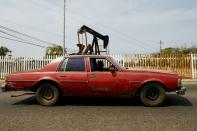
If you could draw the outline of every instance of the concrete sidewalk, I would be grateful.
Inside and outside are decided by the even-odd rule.
[[[183,79],[182,82],[184,84],[197,84],[197,79]]]
[[[4,80],[0,80],[0,84],[2,83],[6,83],[5,82]]]

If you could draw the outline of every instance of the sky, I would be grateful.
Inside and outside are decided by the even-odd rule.
[[[158,52],[160,47],[158,41],[163,40],[162,48],[173,47],[188,47],[197,45],[197,0],[66,0],[66,48],[73,49],[77,49],[76,45],[77,43],[77,31],[82,25],[86,25],[94,29],[102,34],[109,35],[109,49],[111,54],[128,54],[147,53]],[[63,0],[0,0],[0,25],[13,29],[20,32],[25,33],[48,42],[62,45],[63,41]],[[45,48],[25,44],[11,41],[0,38],[0,46],[7,46],[12,52],[12,56],[44,56]],[[27,40],[42,46],[49,46],[49,45],[28,39]],[[12,38],[12,37],[0,32],[0,36]],[[5,31],[1,27],[0,31]]]

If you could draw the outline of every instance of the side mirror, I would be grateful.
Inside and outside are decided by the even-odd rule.
[[[116,69],[114,66],[110,66],[109,69],[110,72],[115,73]]]

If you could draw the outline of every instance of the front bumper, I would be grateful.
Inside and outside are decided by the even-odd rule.
[[[185,95],[185,93],[187,89],[186,87],[182,86],[176,91],[177,95]]]

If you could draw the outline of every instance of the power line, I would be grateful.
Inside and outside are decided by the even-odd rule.
[[[114,34],[123,40],[124,40],[130,43],[135,43],[140,47],[142,47],[144,50],[145,48],[150,50],[150,49],[150,48],[147,48],[146,46],[147,44],[141,41],[142,40],[138,40],[134,38],[133,37],[133,41],[136,41],[134,42],[132,42],[130,37],[130,36],[127,35],[123,33],[116,29],[110,27],[102,24],[101,23],[99,24],[98,22],[97,26],[98,25],[104,29],[107,30],[106,28],[110,29],[112,34]],[[152,47],[154,49],[158,50],[153,46],[148,45],[150,47],[151,47],[151,48],[152,51]],[[130,39],[128,39],[129,37]]]
[[[115,30],[115,29],[111,28],[111,30],[114,30],[116,31],[111,31],[114,32],[119,32],[119,35],[115,35],[117,36],[121,38],[121,39],[125,41],[125,40],[130,43],[134,43],[132,42],[128,39],[127,40],[128,36],[122,35],[122,36],[126,37],[126,39],[121,37],[120,34],[122,34],[120,31]],[[48,7],[48,5],[46,8],[46,6],[39,3],[39,5],[36,1],[36,3],[33,1],[31,2],[39,6],[52,10],[57,12],[58,11],[53,8]],[[136,39],[134,40],[138,42],[138,43],[135,42],[137,45],[144,49],[146,48],[149,49],[150,51],[150,48],[147,48],[145,45],[144,47],[144,43],[143,43],[138,40],[138,41]],[[100,23],[96,22],[97,24],[98,25],[104,29],[109,28],[109,26],[106,26]],[[79,15],[74,12],[71,10],[72,13],[74,13],[80,17],[82,18],[84,18],[80,16],[83,16],[89,19],[90,18],[81,14]],[[154,48],[156,47],[151,47]],[[140,42],[141,44],[139,44]],[[142,43],[143,45],[141,45]]]
[[[0,33],[2,33],[15,38],[19,39],[23,41],[28,41],[24,39],[14,35],[8,33],[4,31],[0,30]]]
[[[18,23],[15,21],[11,21],[7,19],[2,18],[4,19],[0,18],[0,20],[6,22],[6,23],[10,23],[18,26],[23,26],[23,28],[30,29],[35,31],[38,32],[38,31],[43,33],[47,33],[52,36],[56,35],[57,36],[62,36],[62,34],[60,33],[55,32],[57,33],[53,32],[52,32],[48,30],[46,30],[42,28],[43,29],[30,25],[26,24],[28,23],[24,24]]]
[[[62,16],[62,15],[58,13],[60,12],[55,9],[42,4],[38,3],[35,1],[31,0],[31,2],[35,5],[46,9],[50,11],[52,11],[50,12],[56,15],[61,16]],[[70,18],[73,19],[74,18],[76,19],[74,20],[81,21],[81,18],[80,20],[78,19],[77,19],[74,17]],[[68,17],[70,17],[69,15]],[[68,47],[67,49],[69,49]],[[112,50],[113,50],[113,49],[112,48]],[[119,52],[119,51],[118,50],[118,52]]]
[[[37,44],[27,41],[29,40],[24,39],[12,34],[8,33],[4,31],[0,30],[1,33],[5,34],[14,38],[17,38],[18,39],[23,41],[21,41],[20,42],[24,41],[23,42],[23,43],[28,42],[26,43],[31,43],[35,45],[37,45]],[[8,38],[11,39],[13,38]],[[5,38],[7,38],[6,36]],[[13,39],[15,40],[17,40],[15,39]],[[44,47],[44,46],[43,45],[43,47]],[[46,46],[45,45],[45,47],[46,47]]]
[[[37,32],[39,30],[41,32],[43,32],[50,33],[51,37],[52,35],[55,36],[53,35],[62,36],[62,34],[57,33],[59,34],[52,32],[54,33],[50,32],[49,32],[45,30],[41,30],[40,28],[36,28]],[[2,20],[10,23],[15,25],[22,26],[22,24],[17,23],[12,21],[6,20],[0,18]],[[25,25],[23,24],[23,26],[27,29],[35,30],[35,27],[29,25]],[[68,52],[73,52],[73,51],[77,52],[78,50],[70,48],[67,48]],[[11,36],[12,35],[7,33],[7,35]],[[21,38],[17,38],[21,40],[23,39]],[[4,31],[0,31],[2,34],[3,32]],[[13,35],[12,36],[13,38]]]
[[[27,35],[29,34],[22,33],[18,31],[12,29],[4,26],[2,25],[0,25],[0,29],[1,28],[5,30],[13,32],[21,35],[27,37],[38,41],[49,45],[53,45],[55,44],[42,40],[37,38],[33,36]]]
[[[26,36],[32,39],[36,38],[29,35],[22,33],[19,32],[11,29],[11,30],[8,31],[15,31],[13,32],[18,33],[22,35],[26,35]],[[41,40],[37,38],[35,39],[43,43],[46,43],[52,45],[52,43],[50,42],[46,42],[48,41]],[[133,43],[128,39],[124,40],[126,39],[121,39],[126,41],[128,41],[126,42]],[[0,28],[1,27],[4,29],[6,29],[4,25],[3,27],[1,24]],[[138,46],[142,47],[144,50],[144,46],[140,45]],[[79,15],[78,15],[78,16],[82,17]],[[118,36],[120,37],[119,34]],[[52,9],[51,7],[50,9]],[[100,25],[99,23],[98,25]],[[135,44],[134,46],[136,46]],[[32,0],[32,2],[33,2],[33,1]],[[86,16],[85,15],[85,17],[86,17]],[[97,21],[97,23],[98,23],[98,22]],[[30,36],[31,37],[29,37],[29,36]],[[129,45],[130,47],[130,44]]]
[[[6,32],[1,30],[1,29],[0,32],[10,36],[22,40],[22,41],[25,41],[28,42],[28,40],[24,39],[12,34]],[[53,44],[48,42],[46,43],[45,41],[45,44],[47,44],[47,45],[57,45],[57,44]],[[20,33],[20,34],[24,34],[24,33],[19,32],[17,30],[18,34]],[[13,29],[8,28],[9,30],[8,31],[14,30]],[[32,36],[28,35],[29,37],[32,37]],[[15,31],[11,31],[15,33]],[[1,25],[0,25],[0,28],[1,28]],[[37,40],[38,38],[36,38]],[[7,27],[6,28],[7,28]],[[27,35],[27,34],[26,34]],[[34,38],[35,38],[35,37]],[[43,40],[42,41],[43,41]]]
[[[118,30],[110,27],[101,23],[100,23],[96,21],[95,21],[97,24],[98,25],[104,29],[109,28],[112,30],[114,30],[113,33],[114,31],[119,33],[121,35],[127,38],[129,37],[131,37]],[[92,18],[79,13],[77,14],[74,10],[73,12],[71,8],[70,10],[71,12],[78,16],[82,18],[85,17],[88,19],[91,19],[92,21]],[[143,47],[145,43],[146,45],[146,43],[140,40],[133,38],[132,37],[133,40],[139,43],[143,44]],[[53,10],[55,9],[52,8],[46,7]],[[153,46],[150,46],[155,49],[157,49]],[[55,5],[59,7],[56,3]],[[38,5],[43,6],[41,4]]]
[[[6,32],[0,30],[1,34],[2,33],[18,39],[16,39],[8,38],[9,37],[0,36],[0,38],[6,39],[9,40],[18,42],[31,45],[38,46],[43,48],[47,48],[47,46],[44,46],[36,44],[32,42],[30,42],[17,36],[10,34]],[[77,51],[74,49],[68,48],[69,51]],[[21,40],[16,40],[19,39]]]
[[[25,44],[37,46],[43,48],[48,48],[46,46],[42,46],[42,45],[35,44],[31,42],[22,41],[10,38],[2,36],[0,36],[0,38],[1,38],[13,41],[21,43],[25,43]]]

